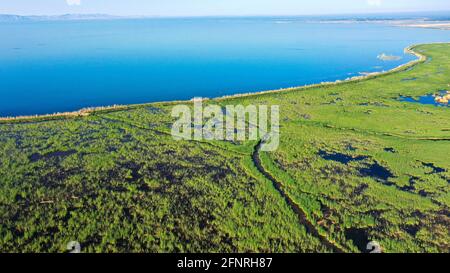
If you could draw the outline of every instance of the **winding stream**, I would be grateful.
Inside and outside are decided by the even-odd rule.
[[[317,238],[327,247],[338,253],[346,252],[332,242],[326,237],[320,234],[317,229],[308,219],[305,212],[291,199],[287,193],[283,190],[282,183],[276,180],[269,172],[265,170],[261,163],[260,156],[260,152],[262,141],[260,141],[255,147],[253,152],[252,159],[259,172],[263,174],[268,180],[270,180],[275,188],[283,198],[291,209],[294,211],[298,218],[301,225],[305,226],[307,232],[311,234]]]

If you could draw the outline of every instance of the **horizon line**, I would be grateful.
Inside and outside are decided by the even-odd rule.
[[[27,17],[54,17],[68,15],[82,15],[86,16],[93,15],[101,15],[105,16],[118,17],[153,18],[183,18],[206,17],[274,17],[298,17],[303,16],[307,17],[330,16],[342,16],[381,15],[388,15],[411,14],[415,14],[419,15],[422,13],[443,13],[450,12],[450,10],[424,10],[420,11],[389,11],[367,12],[332,13],[294,14],[231,14],[199,15],[158,15],[152,14],[144,15],[146,14],[122,15],[96,12],[90,13],[69,13],[47,14],[28,14],[6,13],[0,13],[0,15],[5,15]]]

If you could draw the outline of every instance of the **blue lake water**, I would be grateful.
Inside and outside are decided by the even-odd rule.
[[[413,56],[403,54],[404,48],[415,43],[450,41],[450,31],[427,29],[403,28],[380,24],[358,23],[315,23],[298,20],[282,20],[274,18],[201,18],[197,19],[162,19],[32,22],[0,23],[0,116],[39,114],[76,110],[83,107],[187,99],[198,96],[213,97],[231,94],[289,87],[348,78],[362,72],[371,72],[390,69],[412,60]],[[383,61],[376,57],[382,53],[403,57],[395,61]]]
[[[429,94],[427,95],[421,96],[417,98],[409,97],[400,97],[400,101],[412,103],[416,103],[426,105],[433,105],[439,107],[449,107],[449,105],[447,104],[440,103],[436,102],[435,97],[433,94]],[[447,94],[447,90],[443,90],[436,95],[443,96]]]

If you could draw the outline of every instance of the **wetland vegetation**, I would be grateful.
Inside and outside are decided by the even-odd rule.
[[[170,112],[175,103],[157,103],[97,111],[66,117],[0,121],[0,252],[64,252],[69,241],[79,241],[84,252],[364,252],[368,241],[378,241],[385,252],[450,252],[450,109],[432,104],[411,103],[398,98],[418,98],[450,89],[450,44],[417,45],[412,49],[428,58],[413,67],[406,67],[385,75],[374,75],[365,79],[273,92],[209,100],[213,104],[280,105],[280,148],[274,152],[258,151],[260,142],[194,141],[174,141],[170,134],[173,121]]]

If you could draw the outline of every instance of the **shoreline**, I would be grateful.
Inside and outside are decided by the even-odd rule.
[[[405,53],[413,55],[418,58],[409,62],[398,66],[390,70],[386,71],[373,72],[358,76],[351,77],[343,80],[339,80],[319,83],[287,88],[285,88],[274,90],[268,90],[264,91],[247,93],[237,94],[215,98],[215,100],[223,100],[235,98],[276,93],[289,92],[297,91],[320,87],[325,86],[329,86],[349,83],[362,81],[388,75],[394,73],[403,71],[418,64],[426,61],[427,57],[420,53],[413,50],[415,46],[416,47],[423,44],[416,44],[409,46],[404,49]],[[430,44],[450,44],[450,42],[440,42],[438,43],[427,43]]]
[[[450,22],[442,23],[427,23],[423,22],[425,23],[418,23],[404,24],[396,25],[400,27],[415,28],[431,29],[446,30],[450,30]]]
[[[212,100],[221,101],[230,99],[268,94],[277,93],[298,91],[325,86],[337,85],[373,79],[381,76],[385,76],[393,73],[400,72],[414,66],[427,60],[426,56],[414,50],[414,48],[422,44],[415,44],[405,48],[403,52],[416,56],[416,59],[387,71],[382,71],[370,73],[364,75],[351,77],[346,79],[300,86],[255,92],[243,93],[236,94],[213,98],[203,98],[206,100]],[[189,103],[192,99],[190,100],[183,100],[165,101],[134,104],[91,107],[83,108],[75,111],[63,112],[58,112],[50,114],[4,117],[0,117],[0,124],[16,123],[35,121],[46,121],[67,118],[75,118],[84,117],[95,114],[125,110],[152,105],[159,104]],[[429,44],[449,44],[450,42],[438,42],[436,43],[426,43]]]

